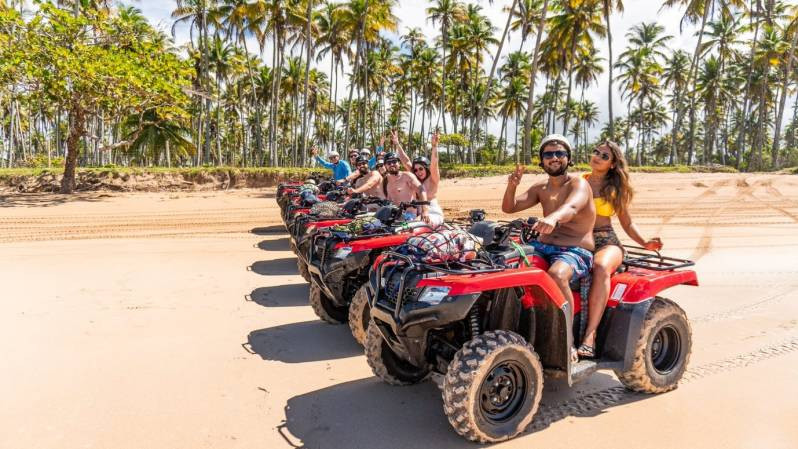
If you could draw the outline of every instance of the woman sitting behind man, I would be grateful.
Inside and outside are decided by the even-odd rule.
[[[602,317],[608,298],[610,286],[610,279],[623,261],[624,249],[612,226],[611,217],[615,215],[628,236],[637,243],[648,250],[658,250],[662,248],[662,241],[657,237],[645,241],[638,228],[632,221],[629,211],[634,192],[630,184],[626,161],[618,145],[610,141],[605,141],[594,149],[590,162],[592,173],[582,174],[592,188],[596,211],[596,219],[593,232],[595,243],[592,284],[588,300],[588,322],[582,343],[578,349],[578,355],[583,358],[595,358],[595,345],[596,331]]]

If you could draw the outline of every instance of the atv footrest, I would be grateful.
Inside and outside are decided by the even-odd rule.
[[[580,381],[588,377],[592,374],[598,370],[599,366],[597,362],[593,360],[580,360],[572,366],[572,382],[575,383]]]

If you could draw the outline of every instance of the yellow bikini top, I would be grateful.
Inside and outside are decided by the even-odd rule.
[[[610,217],[616,214],[613,205],[602,197],[594,197],[594,202],[597,216]],[[581,175],[586,181],[592,173],[585,173]]]

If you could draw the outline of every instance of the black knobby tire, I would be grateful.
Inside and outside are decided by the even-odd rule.
[[[690,357],[692,331],[684,311],[675,303],[665,298],[656,297],[648,311],[635,347],[631,367],[625,371],[616,371],[616,375],[626,388],[637,392],[652,393],[663,393],[674,389],[685,372]]]
[[[307,263],[304,262],[301,258],[297,258],[297,268],[299,273],[303,279],[307,282],[311,282],[311,279]]]
[[[417,367],[399,357],[384,340],[382,336],[372,320],[368,326],[365,341],[365,354],[369,365],[376,376],[386,383],[397,386],[406,385],[411,385],[419,382],[426,378],[429,372],[426,367],[422,368]]]
[[[509,331],[498,330],[484,333],[466,342],[450,363],[444,381],[443,395],[444,411],[456,432],[469,440],[484,443],[492,443],[509,439],[524,431],[531,422],[538,408],[542,394],[543,380],[542,366],[538,356],[533,349],[520,335]]]
[[[357,291],[353,297],[349,307],[349,311],[348,320],[351,332],[356,341],[361,345],[365,345],[367,331],[370,320],[370,311],[368,303],[367,286],[365,283]]]
[[[347,307],[338,307],[326,296],[316,284],[311,283],[309,290],[309,302],[313,310],[320,319],[331,324],[342,324],[346,322],[348,313]]]

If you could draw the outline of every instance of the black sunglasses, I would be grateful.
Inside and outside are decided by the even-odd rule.
[[[609,161],[611,157],[608,153],[601,152],[600,150],[596,149],[594,149],[593,152],[594,155],[599,156],[600,156],[601,159],[605,161]]]
[[[561,150],[557,150],[555,151],[546,151],[542,153],[543,160],[544,159],[558,158],[563,158],[567,156],[569,154],[565,151]]]

